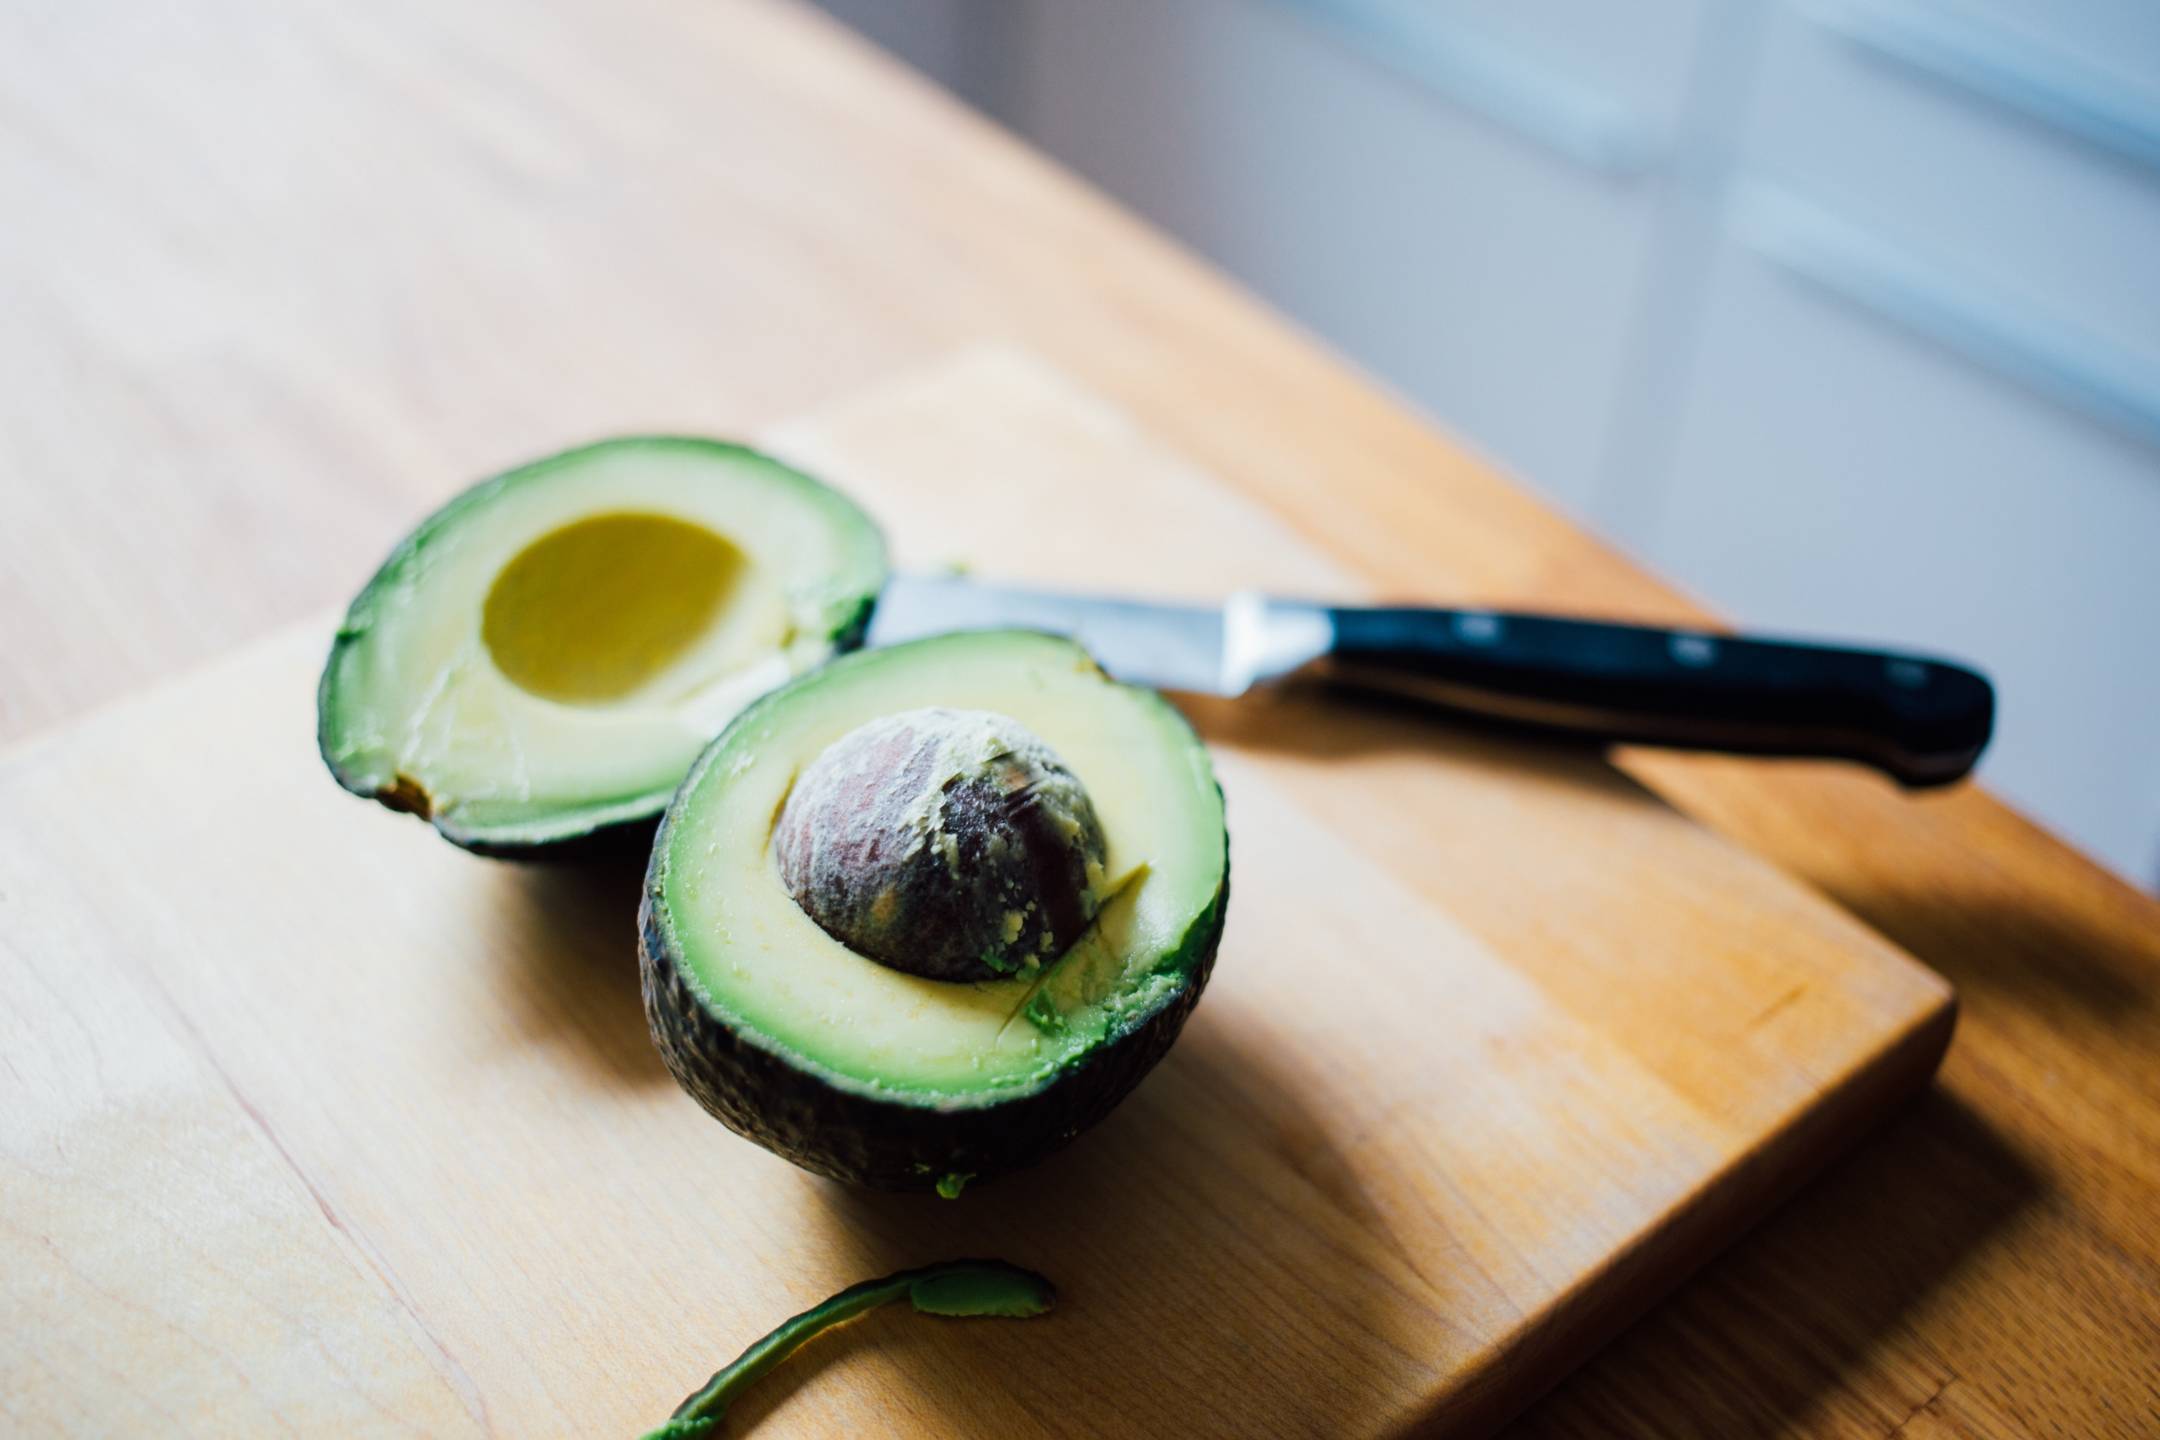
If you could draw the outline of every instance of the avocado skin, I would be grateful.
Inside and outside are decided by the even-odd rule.
[[[437,827],[438,833],[459,849],[484,858],[539,865],[601,863],[626,860],[645,854],[653,842],[659,819],[658,813],[604,825],[582,833],[538,843],[511,843],[461,836]]]
[[[1226,852],[1222,886],[1162,968],[1184,973],[1178,989],[1150,1016],[1085,1053],[1041,1086],[991,1104],[943,1108],[846,1090],[745,1037],[710,1012],[687,983],[659,915],[660,868],[666,851],[664,824],[639,910],[641,979],[648,1024],[667,1066],[686,1091],[728,1128],[814,1173],[848,1184],[889,1191],[934,1192],[940,1175],[971,1172],[977,1185],[1037,1163],[1107,1116],[1159,1062],[1179,1035],[1211,976],[1227,913],[1229,866]]]

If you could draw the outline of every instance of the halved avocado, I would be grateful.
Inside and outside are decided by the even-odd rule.
[[[887,573],[882,539],[869,517],[842,495],[774,459],[739,445],[692,438],[644,437],[603,441],[515,469],[468,489],[407,536],[352,604],[331,651],[318,693],[319,747],[343,787],[430,820],[452,842],[484,853],[519,856],[642,842],[700,749],[750,700],[858,642]]]
[[[1154,692],[1113,682],[1071,641],[1025,630],[950,634],[841,658],[772,692],[741,713],[696,764],[665,815],[652,857],[641,914],[641,958],[647,1016],[663,1057],[681,1084],[727,1126],[809,1170],[880,1189],[944,1190],[1034,1163],[1107,1114],[1169,1049],[1207,982],[1224,924],[1229,861],[1222,798],[1204,747],[1178,712]],[[1079,783],[1095,825],[1074,822],[1061,779],[1042,845],[1055,852],[1061,832],[1086,855],[1087,921],[1062,952],[992,961],[993,979],[934,978],[857,951],[805,911],[785,876],[774,834],[804,778],[890,731],[895,720],[959,737],[948,749],[968,752],[951,768],[893,765],[905,843],[859,852],[909,875],[917,837],[934,855],[960,800],[985,775],[1031,804],[1043,769]],[[942,856],[956,891],[1026,867],[983,870],[965,835]],[[882,803],[860,788],[833,811]],[[891,887],[893,904],[911,904],[913,882]],[[912,933],[903,914],[885,933]],[[1012,835],[992,829],[992,850]]]

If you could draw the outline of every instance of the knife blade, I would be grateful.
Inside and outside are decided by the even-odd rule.
[[[1245,592],[1216,607],[1014,588],[948,576],[900,576],[890,581],[873,615],[867,643],[881,646],[949,631],[994,628],[1038,629],[1077,639],[1114,678],[1162,689],[1235,698],[1262,681],[1282,677],[1326,654],[1334,633],[1323,607],[1272,601]]]
[[[1256,685],[1298,677],[1413,698],[1452,712],[1529,729],[1593,739],[1761,755],[1841,758],[1869,764],[1910,787],[1949,783],[1970,772],[1991,737],[1995,702],[1988,679],[1958,662],[1906,652],[1480,609],[1333,606],[1241,592],[1218,606],[1042,591],[943,575],[892,580],[874,613],[868,643],[882,645],[957,630],[1015,627],[1050,631],[1077,639],[1114,678],[1174,691],[1236,698]]]

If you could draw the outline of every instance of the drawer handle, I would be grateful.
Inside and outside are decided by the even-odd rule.
[[[1624,105],[1530,63],[1497,44],[1424,8],[1389,0],[1275,0],[1280,5],[1316,23],[1361,54],[1484,119],[1592,171],[1617,178],[1631,178],[1657,167],[1665,147],[1651,125]]]
[[[1903,0],[1899,2],[1810,5],[1808,12],[1816,22],[1855,44],[2026,115],[2143,165],[2160,169],[2160,99],[2055,46],[1929,0]]]
[[[2151,360],[2047,315],[2029,314],[1991,294],[1945,278],[1941,271],[1803,198],[1764,184],[1743,185],[1734,199],[1735,228],[1751,249],[1793,274],[1821,286],[1905,330],[1932,339],[1972,361],[2118,427],[2149,444],[2160,448],[2160,369]]]

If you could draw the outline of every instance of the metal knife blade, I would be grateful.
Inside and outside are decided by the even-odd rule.
[[[1013,588],[956,577],[900,576],[888,583],[874,613],[867,642],[879,646],[949,631],[1012,627],[1043,630],[1077,639],[1115,679],[1189,693],[1233,696],[1327,652],[1333,629],[1323,608],[1240,594],[1221,606],[1166,603]]]

